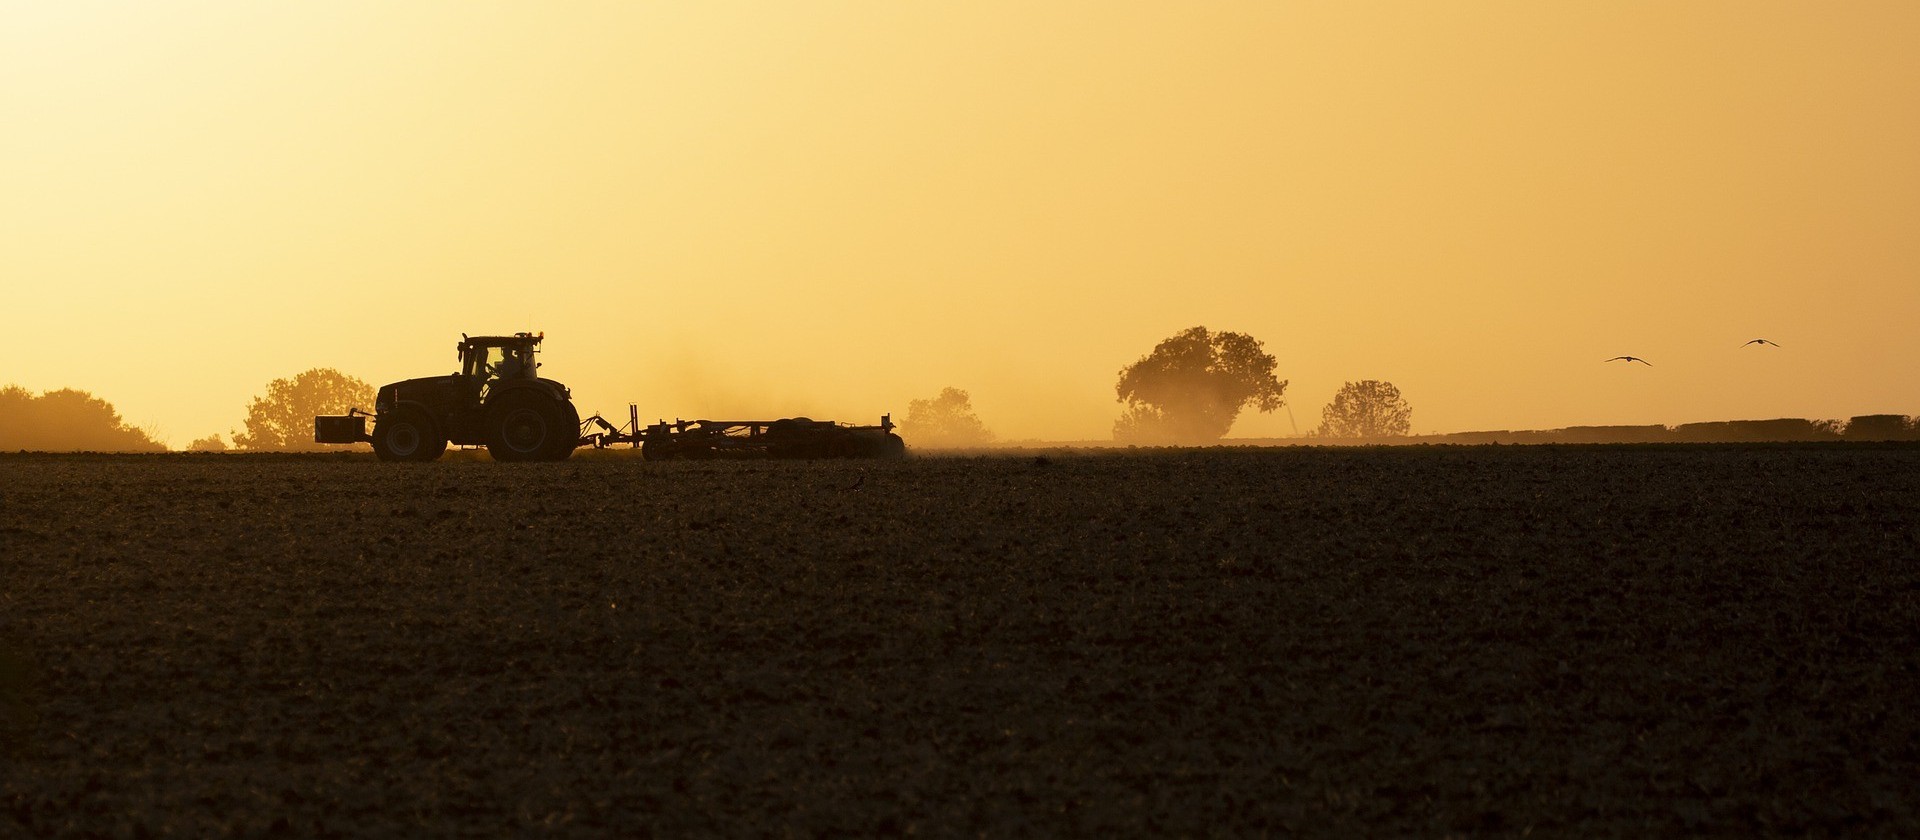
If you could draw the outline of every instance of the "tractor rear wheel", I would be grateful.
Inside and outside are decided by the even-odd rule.
[[[489,410],[487,428],[487,449],[494,460],[502,462],[519,462],[557,460],[565,456],[560,453],[561,440],[570,445],[578,442],[578,424],[568,424],[568,414],[563,403],[536,393],[514,393],[506,396]],[[573,447],[568,445],[564,453],[570,454]]]
[[[435,460],[443,454],[447,446],[447,439],[438,433],[429,417],[417,408],[404,407],[377,418],[372,440],[376,455],[381,461],[404,462],[427,462]]]
[[[566,461],[580,445],[580,418],[574,405],[569,401],[562,401],[560,405],[562,413],[561,427],[548,454],[547,460],[556,461]]]

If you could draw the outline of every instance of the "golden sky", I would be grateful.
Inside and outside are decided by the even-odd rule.
[[[1189,325],[1251,333],[1277,357],[1293,413],[1243,416],[1235,437],[1307,430],[1343,380],[1390,379],[1413,404],[1415,432],[1920,412],[1920,2],[964,3],[0,2],[0,383],[88,389],[174,445],[235,427],[268,380],[327,365],[375,383],[452,371],[458,334],[545,330],[545,373],[571,385],[582,411],[659,417],[806,415],[870,422],[951,385],[970,390],[980,417],[1004,438],[1086,439],[1110,436],[1117,370]],[[1646,357],[1655,367],[1600,362],[1619,353]]]

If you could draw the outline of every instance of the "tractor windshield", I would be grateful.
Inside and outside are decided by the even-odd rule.
[[[531,347],[485,347],[483,370],[487,379],[513,379],[531,377],[536,366],[533,360],[533,352]]]

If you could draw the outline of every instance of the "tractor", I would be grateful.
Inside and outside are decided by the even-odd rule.
[[[450,445],[485,446],[496,462],[565,461],[578,446],[602,448],[623,443],[640,449],[644,460],[727,458],[904,458],[907,449],[887,414],[874,426],[850,425],[801,417],[775,420],[679,420],[642,426],[637,407],[630,404],[628,424],[619,427],[596,414],[583,423],[564,384],[535,375],[540,363],[534,360],[544,334],[523,332],[507,336],[463,336],[456,349],[462,366],[455,374],[406,380],[379,388],[373,414],[352,407],[347,414],[315,417],[315,441],[328,444],[370,443],[382,461],[421,462],[437,460]],[[366,427],[369,416],[375,421],[370,434]]]
[[[322,443],[370,442],[381,461],[436,461],[450,445],[485,446],[496,462],[565,461],[580,443],[580,419],[565,384],[538,376],[535,357],[544,334],[522,332],[509,336],[465,336],[457,346],[461,367],[455,374],[406,380],[382,386],[376,395],[373,433],[365,431],[367,414],[355,408],[346,415],[315,417],[315,441]]]

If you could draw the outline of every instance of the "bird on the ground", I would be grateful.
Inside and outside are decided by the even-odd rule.
[[[1777,347],[1781,347],[1776,343],[1763,338],[1758,338],[1749,341],[1742,345],[1743,347],[1757,344]]]
[[[1621,361],[1638,362],[1648,366],[1652,366],[1650,362],[1634,356],[1617,356],[1604,361],[1608,362],[1615,361]]]

